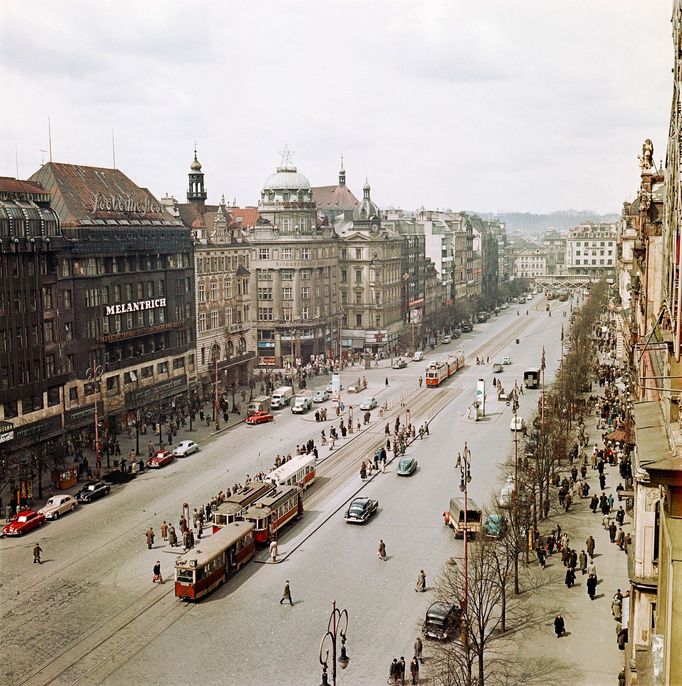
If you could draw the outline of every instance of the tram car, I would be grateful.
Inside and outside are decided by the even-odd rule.
[[[311,485],[315,480],[316,476],[316,459],[315,454],[309,454],[297,455],[277,468],[267,475],[267,480],[276,486],[287,485],[296,485],[300,486],[304,489]]]
[[[280,530],[303,514],[303,489],[298,485],[278,486],[274,491],[263,496],[249,507],[243,515],[245,521],[253,523],[255,527],[254,533],[257,545],[263,546],[268,544],[270,540],[276,539]]]
[[[175,569],[175,596],[183,600],[196,601],[209,594],[241,569],[253,556],[255,548],[254,523],[239,521],[225,525],[216,533],[198,542],[196,546],[176,560]]]
[[[440,360],[432,362],[426,370],[426,386],[436,387],[456,373],[460,369],[464,366],[465,356],[460,350],[458,352],[448,356],[445,360]]]
[[[235,521],[243,518],[243,514],[250,505],[274,489],[271,483],[259,481],[253,481],[242,488],[238,493],[234,493],[216,508],[212,511],[213,527],[213,533],[217,533],[224,526]]]

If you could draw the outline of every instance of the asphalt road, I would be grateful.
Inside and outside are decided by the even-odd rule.
[[[466,418],[478,378],[484,378],[492,391],[492,363],[509,354],[513,361],[501,376],[506,389],[521,381],[525,367],[539,365],[542,345],[546,348],[548,382],[557,367],[561,348],[559,332],[568,303],[553,303],[554,317],[548,318],[539,296],[531,304],[507,310],[451,344],[429,353],[424,363],[412,363],[402,370],[344,371],[344,386],[364,373],[370,385],[364,394],[391,401],[394,414],[411,407],[413,424],[430,418],[431,436],[407,449],[419,462],[418,472],[409,478],[397,477],[394,464],[363,487],[362,494],[379,499],[379,513],[365,526],[346,525],[339,507],[362,486],[358,473],[362,452],[352,447],[383,436],[383,423],[375,410],[368,432],[346,439],[341,467],[310,489],[305,517],[280,537],[281,564],[269,564],[265,553],[200,604],[188,606],[172,598],[172,584],[151,586],[151,565],[160,558],[166,579],[171,579],[175,554],[164,546],[157,529],[163,518],[177,524],[183,501],[198,507],[219,490],[271,465],[276,454],[291,452],[310,437],[318,441],[321,428],[310,413],[301,418],[284,409],[273,424],[251,427],[242,425],[204,444],[199,453],[113,489],[111,495],[20,539],[0,540],[0,586],[4,660],[1,674],[3,683],[211,684],[220,683],[247,685],[320,683],[319,642],[326,629],[332,600],[350,612],[347,649],[352,661],[338,682],[357,685],[385,683],[391,658],[403,655],[409,661],[418,624],[432,598],[432,583],[445,558],[461,555],[461,545],[443,525],[441,515],[452,496],[458,493],[459,473],[453,462],[466,440],[472,452],[470,495],[483,507],[505,476],[499,468],[512,446],[511,410],[488,393],[487,418],[477,423]],[[467,354],[467,366],[444,386],[444,392],[416,387],[428,361],[460,348]],[[521,396],[519,415],[528,415],[539,397],[536,391]],[[295,606],[279,605],[284,580],[289,579]],[[413,592],[419,569],[426,570],[428,589],[424,595]],[[38,539],[43,549],[44,565],[32,565],[31,548]],[[154,550],[147,550],[144,533],[151,524],[158,534]],[[387,543],[388,561],[379,561],[376,552],[380,537]],[[490,355],[490,366],[475,366],[475,354]],[[409,392],[404,409],[397,400]],[[319,446],[321,459],[328,455],[327,448]]]

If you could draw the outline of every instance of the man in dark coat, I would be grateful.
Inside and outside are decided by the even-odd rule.
[[[588,578],[586,583],[588,595],[590,598],[590,600],[594,600],[597,586],[597,578],[594,574],[590,574]]]
[[[616,532],[617,532],[617,528],[616,524],[612,521],[609,526],[608,528],[610,540],[611,544],[615,542]]]
[[[595,543],[594,538],[590,535],[586,541],[586,549],[590,559],[594,559]]]
[[[568,589],[572,588],[575,582],[575,573],[573,568],[569,567],[566,572],[565,579],[565,583]]]
[[[554,628],[557,638],[560,638],[565,632],[565,623],[563,617],[559,614],[557,614],[554,620]]]
[[[622,526],[624,521],[625,513],[625,512],[622,506],[620,506],[616,514],[616,519],[619,525]]]
[[[390,666],[389,673],[390,680],[392,685],[396,686],[398,685],[399,671],[399,665],[397,659],[398,658],[394,658]]]
[[[287,599],[292,607],[293,603],[290,590],[290,585],[289,580],[286,580],[285,586],[283,591],[282,598],[279,600],[281,605]]]

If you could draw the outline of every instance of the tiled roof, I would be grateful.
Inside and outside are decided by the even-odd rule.
[[[19,180],[15,178],[0,176],[0,192],[9,193],[20,194],[24,193],[29,194],[46,194],[47,192],[39,184],[28,181]]]
[[[52,196],[52,207],[57,212],[63,227],[94,224],[104,224],[109,220],[128,222],[150,221],[155,223],[162,222],[175,225],[179,221],[168,214],[160,203],[148,189],[140,187],[118,169],[105,168],[49,162],[32,175],[31,180],[39,183]]]
[[[199,206],[193,203],[178,203],[177,208],[180,218],[184,225],[191,228],[197,219],[201,219],[207,230],[211,232],[220,205],[204,205],[204,213],[199,212]],[[258,208],[254,207],[239,208],[232,206],[226,206],[225,209],[227,216],[233,218],[229,226],[238,226],[241,228],[249,228],[255,226],[259,215]]]
[[[324,210],[328,209],[347,210],[352,210],[360,203],[347,186],[336,186],[312,187],[313,199],[320,209]]]
[[[244,207],[246,208],[229,207],[228,209],[232,217],[234,222],[238,224],[241,228],[250,228],[255,226],[259,217],[259,212],[257,207]]]

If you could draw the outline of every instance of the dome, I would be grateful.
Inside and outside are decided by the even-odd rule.
[[[363,199],[355,208],[353,212],[353,218],[355,222],[363,221],[367,222],[380,217],[380,211],[376,203],[370,198],[370,187],[367,181],[366,181],[363,187]]]
[[[196,150],[195,152],[194,159],[192,163],[191,164],[191,170],[195,172],[197,172],[201,171],[202,167],[201,163],[198,160],[196,154]]]
[[[311,188],[308,179],[302,174],[298,172],[296,166],[279,166],[276,173],[270,175],[263,184],[263,191],[272,190],[308,190]]]

